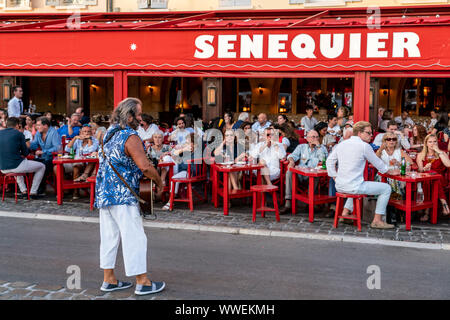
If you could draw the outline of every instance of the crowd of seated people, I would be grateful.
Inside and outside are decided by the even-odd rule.
[[[186,177],[188,168],[185,160],[208,154],[218,163],[248,162],[261,165],[262,183],[271,185],[284,173],[286,186],[284,214],[291,208],[292,188],[292,172],[283,172],[281,166],[285,162],[288,168],[296,165],[313,168],[326,159],[336,147],[353,136],[353,116],[346,107],[341,107],[328,115],[326,121],[318,121],[314,116],[314,108],[306,107],[306,116],[297,123],[284,114],[278,115],[273,123],[265,113],[255,114],[252,122],[250,113],[243,112],[236,117],[230,111],[208,122],[194,121],[193,114],[179,113],[171,125],[163,124],[148,114],[142,114],[137,133],[144,143],[148,157],[156,168],[162,162],[174,162],[173,177]],[[0,141],[4,141],[8,147],[0,156],[0,169],[2,173],[20,172],[35,173],[31,190],[32,199],[45,194],[47,181],[55,171],[53,160],[58,153],[73,153],[76,157],[97,156],[108,126],[103,116],[98,114],[87,117],[82,108],[79,108],[64,121],[57,121],[54,114],[47,112],[36,118],[29,114],[23,114],[19,117],[8,117],[7,110],[0,110]],[[433,110],[428,123],[414,123],[406,110],[399,116],[394,118],[392,111],[379,108],[378,123],[371,133],[379,132],[377,136],[367,139],[372,149],[391,171],[397,168],[403,157],[410,166],[416,165],[419,172],[434,172],[444,174],[450,165],[447,153],[450,149],[450,136],[448,113]],[[95,175],[95,164],[78,163],[73,165],[64,165],[64,174],[76,182],[82,182]],[[231,190],[242,190],[242,173],[231,173],[228,185]],[[450,214],[444,189],[448,185],[443,177],[439,195],[444,215]],[[394,181],[388,181],[396,197],[405,197],[404,185]],[[166,185],[167,167],[160,167],[159,171]],[[27,191],[22,179],[18,179],[21,194]],[[414,160],[407,154],[413,148],[418,154]],[[80,198],[79,189],[73,189],[73,199]],[[200,153],[193,152],[198,144],[202,147]],[[302,177],[298,176],[300,185],[306,183]],[[422,221],[428,220],[428,212],[424,213]],[[334,179],[329,189],[334,191]],[[176,195],[180,186],[175,186]],[[197,170],[192,165],[191,170]]]

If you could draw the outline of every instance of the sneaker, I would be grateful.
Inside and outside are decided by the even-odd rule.
[[[30,194],[30,199],[33,200],[37,200],[42,198],[42,196],[37,194]]]
[[[373,223],[373,221],[370,225],[371,228],[378,229],[391,229],[395,228],[395,226],[391,224],[385,223],[387,222],[377,223]]]
[[[138,295],[144,295],[157,293],[162,291],[165,287],[165,282],[158,282],[152,281],[152,285],[149,286],[145,285],[141,285],[137,284],[136,287],[135,294]]]
[[[118,281],[117,284],[112,284],[105,282],[104,281],[100,289],[100,290],[106,292],[110,292],[118,290],[126,289],[132,287],[133,284],[131,283]]]

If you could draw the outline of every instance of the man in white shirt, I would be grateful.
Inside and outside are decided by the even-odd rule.
[[[271,181],[278,179],[280,176],[280,159],[282,159],[286,156],[286,152],[284,148],[281,143],[274,141],[274,130],[270,128],[266,128],[264,131],[264,135],[265,141],[261,142],[257,144],[250,150],[250,154],[251,158],[258,158],[260,159],[259,163],[265,166],[261,171],[262,177],[266,184],[271,185]]]
[[[385,216],[387,207],[391,192],[390,184],[370,181],[364,181],[364,172],[367,160],[381,173],[399,174],[399,170],[389,170],[385,163],[381,159],[377,157],[369,143],[373,134],[371,124],[368,122],[360,121],[353,126],[353,136],[349,139],[339,143],[331,153],[326,162],[327,170],[329,176],[335,179],[336,185],[336,190],[339,192],[353,194],[378,195],[374,218],[371,224],[371,228],[384,229],[390,229],[395,227],[383,221],[381,217]],[[353,210],[353,199],[347,199],[342,215],[349,215]]]
[[[399,116],[394,119],[395,121],[398,125],[400,130],[403,130],[407,125],[414,126],[415,124],[413,120],[409,117],[409,111],[405,110],[404,110],[401,115],[402,116]]]
[[[171,134],[170,132],[169,140],[174,142],[178,145],[176,146],[181,146],[186,142],[186,138],[190,133],[186,128],[186,122],[184,117],[177,117],[179,118],[175,119],[176,128]]]
[[[14,96],[8,103],[8,117],[13,117],[20,118],[20,117],[23,112],[23,101],[22,103],[23,89],[19,86],[14,86],[13,88]]]
[[[397,135],[398,139],[399,140],[402,147],[406,150],[410,149],[410,143],[408,139],[404,133],[400,131],[398,131],[398,126],[394,119],[388,122],[387,127],[387,132],[390,132]],[[373,144],[379,147],[381,147],[382,143],[382,139],[385,133],[379,133],[375,138],[373,142]]]
[[[306,116],[304,116],[301,120],[301,127],[304,128],[306,133],[314,129],[314,126],[318,123],[317,119],[313,117],[313,114],[314,110],[312,106],[308,105],[307,107],[306,105]]]
[[[258,116],[258,121],[253,124],[252,126],[252,130],[258,133],[261,135],[263,134],[265,129],[269,127],[271,124],[271,122],[267,120],[267,115],[264,113],[260,113]]]
[[[151,142],[153,134],[159,130],[158,126],[157,125],[152,123],[153,121],[153,117],[147,114],[142,114],[141,117],[140,125],[137,130],[137,132],[140,138],[145,142]]]

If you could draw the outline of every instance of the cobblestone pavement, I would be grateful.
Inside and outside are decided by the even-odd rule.
[[[366,238],[439,244],[450,243],[450,222],[441,218],[436,226],[428,223],[421,223],[417,218],[413,219],[412,231],[406,231],[403,223],[393,230],[378,230],[370,229],[367,222],[363,222],[362,232],[358,232],[355,226],[342,224],[335,230],[332,225],[333,219],[324,217],[322,212],[315,212],[315,223],[308,222],[307,207],[300,204],[296,215],[282,215],[280,224],[276,222],[273,214],[268,213],[265,218],[258,216],[256,223],[252,223],[251,209],[250,205],[233,200],[229,216],[224,216],[221,206],[217,208],[210,204],[195,204],[195,212],[190,212],[186,204],[176,204],[177,209],[172,212],[161,210],[163,203],[156,203],[157,222],[189,224],[210,226],[242,228],[257,230],[283,231],[329,235],[345,235]],[[98,289],[73,290],[60,286],[21,282],[10,282],[0,280],[0,300],[138,300],[173,299],[164,294],[139,297],[134,295],[134,288],[108,293],[102,292]],[[0,205],[0,211],[35,213],[85,217],[98,217],[98,210],[89,211],[89,198],[83,197],[76,201],[71,201],[71,197],[67,195],[62,206],[58,206],[54,196],[49,196],[44,199],[32,201],[21,200],[16,204],[10,194]]]
[[[36,284],[24,282],[9,282],[0,280],[0,300],[165,300],[169,299],[166,295],[162,294],[142,296],[136,296],[134,293],[134,286],[128,289],[120,290],[113,292],[102,292],[101,290],[89,289],[73,290],[60,286],[56,285]]]
[[[389,230],[382,230],[370,229],[368,221],[363,221],[362,232],[358,232],[356,227],[341,223],[337,229],[333,229],[333,219],[325,217],[323,212],[319,212],[319,207],[316,211],[314,224],[308,221],[306,205],[299,203],[296,216],[282,214],[280,223],[276,222],[273,213],[267,213],[265,219],[258,215],[256,223],[252,222],[251,206],[238,200],[233,200],[229,216],[224,216],[222,207],[216,208],[210,203],[204,204],[195,204],[193,213],[189,211],[187,204],[181,203],[176,203],[174,211],[163,211],[161,202],[155,204],[155,211],[157,215],[156,221],[160,222],[189,224],[211,226],[241,228],[259,230],[282,231],[356,237],[437,244],[450,244],[450,224],[448,219],[440,218],[437,225],[420,222],[417,216],[413,216],[412,231],[406,231],[404,223],[397,224],[397,228]],[[61,207],[57,205],[55,197],[51,195],[45,199],[32,201],[21,200],[16,204],[11,196],[0,205],[0,211],[8,211],[89,217],[98,217],[98,210],[89,211],[89,200],[86,196],[73,202],[67,194]]]

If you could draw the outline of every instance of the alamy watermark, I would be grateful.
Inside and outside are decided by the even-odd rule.
[[[366,273],[371,275],[367,278],[366,284],[368,289],[371,290],[375,289],[380,290],[381,288],[381,270],[379,266],[377,265],[371,265],[367,267],[367,269]]]
[[[72,290],[77,290],[81,289],[81,270],[79,266],[77,265],[71,265],[67,267],[66,272],[66,273],[71,275],[67,278],[66,285],[67,289]]]

